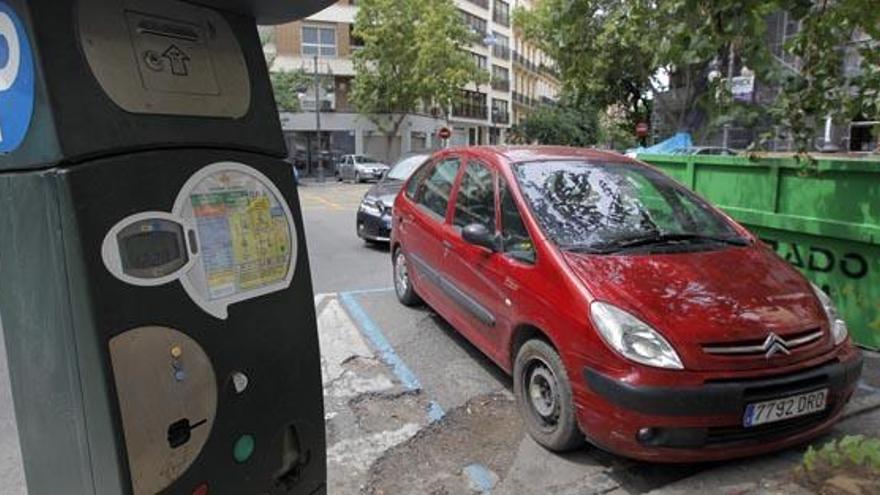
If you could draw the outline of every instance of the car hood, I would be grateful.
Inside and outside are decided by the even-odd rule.
[[[365,197],[372,197],[379,198],[387,206],[393,206],[396,196],[403,186],[403,182],[401,182],[383,179],[372,186],[366,193]]]
[[[703,350],[703,345],[743,345],[763,342],[771,331],[784,338],[828,325],[824,313],[808,282],[790,266],[763,246],[749,246],[688,253],[631,255],[596,255],[564,253],[567,262],[595,299],[611,303],[632,313],[662,333],[677,348],[688,369],[747,369],[768,365],[764,355],[751,358],[708,355]],[[774,358],[773,365],[779,365],[811,357],[830,349],[830,339],[826,335],[818,342],[790,355]]]

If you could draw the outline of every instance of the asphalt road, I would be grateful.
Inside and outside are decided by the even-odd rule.
[[[332,184],[300,186],[321,337],[328,433],[329,494],[370,493],[382,494],[535,493],[576,494],[597,493],[644,493],[657,490],[673,493],[705,493],[709,488],[724,493],[761,493],[764,485],[743,488],[743,478],[785,476],[801,457],[803,447],[753,459],[726,463],[670,466],[644,464],[623,459],[590,447],[565,455],[552,454],[539,447],[525,434],[514,404],[510,379],[427,307],[408,309],[398,304],[392,290],[391,265],[387,248],[368,245],[355,236],[355,215],[360,199],[369,185]],[[873,409],[842,422],[832,435],[873,431],[880,420],[880,413]],[[880,379],[873,373],[858,395],[867,404],[880,403]]]

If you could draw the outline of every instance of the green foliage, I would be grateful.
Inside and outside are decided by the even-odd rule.
[[[868,439],[861,435],[847,436],[837,441],[831,441],[819,449],[814,449],[811,445],[804,455],[803,462],[804,468],[808,474],[830,469],[834,470],[848,464],[854,466],[867,468],[880,474],[880,439],[874,438]]]
[[[363,40],[364,46],[353,55],[356,74],[353,84],[352,100],[359,112],[367,115],[389,136],[396,133],[405,115],[416,111],[421,107],[447,108],[458,94],[458,90],[470,82],[482,83],[488,80],[488,74],[480,69],[464,49],[471,42],[471,33],[461,21],[457,10],[451,0],[358,0],[359,9],[355,21],[354,34]],[[389,118],[388,113],[394,113],[397,117]]]
[[[296,112],[300,111],[301,107],[298,94],[311,84],[311,78],[302,70],[294,71],[278,71],[270,73],[270,77],[278,108],[283,111]]]
[[[695,130],[707,124],[718,126],[734,121],[750,126],[771,122],[789,129],[800,150],[810,149],[817,128],[828,114],[841,121],[861,115],[872,118],[880,116],[880,50],[874,41],[853,46],[849,41],[861,35],[880,41],[880,10],[874,0],[648,0],[542,0],[533,11],[518,10],[513,17],[528,39],[557,60],[567,89],[602,106],[614,106],[624,110],[631,125],[650,116],[652,97],[664,92],[657,75],[662,71],[675,74],[677,91],[663,95],[674,100],[676,112],[658,118],[682,130]],[[711,72],[725,76],[732,55],[739,65],[749,67],[760,81],[782,86],[782,92],[769,108],[734,102],[724,78],[709,78]],[[792,19],[803,26],[784,48],[788,55],[800,59],[795,71],[775,58],[766,39],[768,15],[786,9]],[[843,72],[845,52],[839,48],[848,45],[849,52],[861,55],[863,72],[857,76]]]
[[[563,101],[556,105],[543,106],[537,109],[511,131],[515,137],[515,141],[526,143],[535,143],[549,145],[561,145],[582,147],[595,144],[597,140],[598,117],[595,107],[588,105],[581,105],[571,104]]]

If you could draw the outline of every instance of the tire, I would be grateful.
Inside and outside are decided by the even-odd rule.
[[[362,182],[361,176],[360,176],[359,172],[355,172],[354,179],[354,183],[358,184]]]
[[[514,392],[520,412],[529,433],[537,443],[554,452],[569,451],[585,445],[585,438],[576,421],[571,385],[565,368],[559,355],[554,348],[543,340],[534,339],[528,341],[519,348],[514,364]]]
[[[396,248],[392,257],[394,285],[396,295],[399,301],[406,306],[415,306],[421,303],[421,299],[415,291],[409,276],[409,264],[407,258],[400,248]]]

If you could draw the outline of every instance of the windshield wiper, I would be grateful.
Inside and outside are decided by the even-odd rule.
[[[652,234],[648,235],[622,239],[610,242],[608,245],[619,250],[661,244],[680,242],[713,242],[739,246],[744,246],[748,245],[748,241],[740,237],[727,237],[715,236],[692,233],[671,233],[667,234]]]

